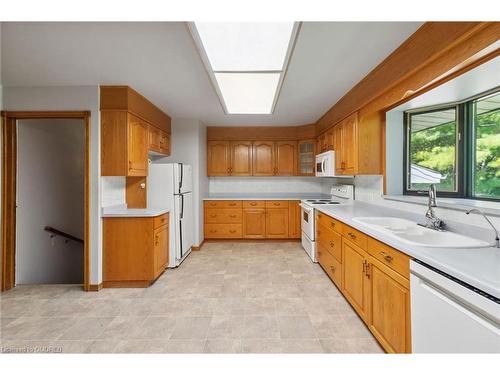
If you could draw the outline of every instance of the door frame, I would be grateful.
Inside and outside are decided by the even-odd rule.
[[[17,165],[17,121],[25,119],[82,119],[84,123],[85,135],[84,168],[84,271],[83,290],[90,291],[90,283],[89,279],[90,271],[90,196],[89,182],[90,176],[90,111],[1,111],[2,123],[2,181],[1,185],[2,193],[1,225],[2,229],[1,253],[2,259],[2,265],[0,281],[0,291],[5,291],[15,287],[16,221]]]

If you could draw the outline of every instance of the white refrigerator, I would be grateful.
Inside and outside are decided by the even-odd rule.
[[[194,216],[192,182],[192,169],[190,165],[180,163],[160,164],[150,163],[147,180],[147,207],[152,208],[168,208],[170,225],[169,268],[177,267],[189,254],[194,243]]]

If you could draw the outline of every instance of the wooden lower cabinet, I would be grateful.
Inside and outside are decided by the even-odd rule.
[[[389,353],[411,353],[411,333],[409,275],[409,256],[374,239],[361,232],[322,213],[318,213],[316,218],[317,254],[319,264],[330,278],[340,289],[347,300],[366,324],[385,351]],[[341,260],[338,259],[338,245],[341,241]]]
[[[169,245],[169,227],[168,214],[155,217],[104,217],[103,222],[103,287],[147,287],[168,267]]]
[[[204,233],[205,239],[297,239],[301,238],[300,220],[301,211],[299,205],[301,201],[275,200],[277,201],[254,200],[235,201],[213,200],[208,200],[204,202]]]
[[[370,311],[368,319],[368,324],[371,331],[387,352],[394,353],[411,353],[411,342],[410,301],[409,281],[400,275],[378,261],[372,258],[370,261],[369,273],[370,277]]]
[[[266,238],[266,212],[265,208],[243,208],[243,223],[242,238]]]
[[[368,317],[369,291],[368,278],[365,271],[367,263],[367,253],[352,243],[343,239],[342,250],[343,282],[343,291],[346,298],[364,321],[366,322]]]

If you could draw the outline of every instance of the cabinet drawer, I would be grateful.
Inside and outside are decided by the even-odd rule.
[[[364,250],[366,250],[368,236],[367,236],[363,233],[349,226],[344,224],[342,228],[342,234],[345,238],[354,243],[360,247]]]
[[[330,252],[330,253],[337,261],[341,262],[342,257],[341,246],[342,242],[341,239],[341,235],[334,231],[328,228],[321,224],[317,224],[316,239],[317,243],[321,244],[324,249]]]
[[[266,208],[288,208],[289,204],[289,202],[287,201],[265,201],[265,204]]]
[[[160,227],[169,223],[169,219],[168,214],[162,214],[164,215],[157,216],[153,218],[153,221],[154,229],[156,229]]]
[[[221,239],[226,238],[242,238],[242,224],[205,224],[205,238],[209,239],[213,239],[217,238]]]
[[[325,271],[330,278],[337,286],[340,290],[342,287],[341,283],[342,281],[342,270],[341,263],[330,254],[325,248],[322,244],[318,243],[317,246],[317,251],[318,261],[321,266]]]
[[[266,206],[266,201],[260,200],[254,200],[252,201],[248,200],[244,200],[246,201],[242,201],[242,204],[243,208],[265,208]]]
[[[381,262],[400,274],[409,280],[409,263],[410,257],[403,253],[391,247],[372,238],[368,238],[367,250],[370,255],[377,259]]]
[[[342,228],[343,224],[339,221],[330,217],[330,216],[324,214],[317,211],[316,216],[317,223],[322,224],[322,225],[335,231],[340,234],[342,234]]]
[[[242,206],[242,202],[237,200],[211,200],[209,201],[205,201],[205,207],[208,208],[241,208]]]
[[[226,209],[210,208],[205,209],[205,223],[242,223],[242,209]]]

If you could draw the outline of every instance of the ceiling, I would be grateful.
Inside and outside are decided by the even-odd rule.
[[[198,119],[209,125],[295,125],[315,122],[339,99],[414,32],[423,23],[417,22],[303,22],[274,113],[270,115],[228,115],[224,113],[186,25],[182,22],[118,23],[1,23],[2,85],[7,86],[50,86],[115,84],[131,86],[153,102],[172,117]]]

